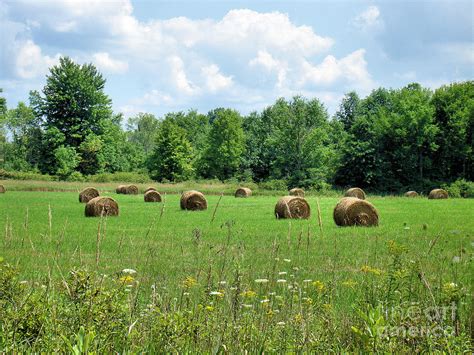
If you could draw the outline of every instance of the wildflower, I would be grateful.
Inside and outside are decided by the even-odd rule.
[[[220,281],[219,284],[221,285],[225,285],[228,283],[225,281]]]
[[[456,283],[452,282],[448,283],[445,283],[443,286],[443,290],[446,292],[452,292],[457,290],[458,286]]]
[[[280,283],[285,283],[288,281],[284,279],[279,279],[275,282]]]
[[[183,287],[187,289],[191,288],[197,284],[197,280],[195,278],[191,277],[188,276],[182,283]]]
[[[363,265],[360,270],[365,273],[371,273],[375,275],[380,276],[382,274],[382,270],[375,268],[373,268],[367,265]]]
[[[274,292],[269,292],[268,294],[269,296],[273,296],[277,294]]]
[[[121,272],[124,274],[126,274],[133,275],[137,273],[137,271],[133,269],[127,268],[125,270],[124,268]]]
[[[241,293],[242,298],[243,297],[252,298],[256,296],[257,295],[255,291],[249,290],[247,290]]]
[[[454,256],[452,259],[452,263],[459,263],[461,259],[460,258],[459,256]]]
[[[268,283],[269,280],[267,279],[257,279],[255,280],[254,281],[254,282],[259,283]]]
[[[206,306],[205,309],[210,312],[212,312],[214,309],[214,307],[212,306]]]
[[[324,283],[318,280],[315,281],[311,284],[316,288],[318,292],[323,292],[325,288],[325,287]]]
[[[323,304],[323,308],[327,311],[330,311],[332,309],[332,305],[327,303]]]
[[[120,277],[119,280],[121,282],[124,284],[129,284],[133,282],[134,280],[134,278],[130,275],[127,275]]]
[[[354,288],[358,283],[355,281],[351,279],[347,280],[343,282],[342,281],[342,285],[350,288]]]
[[[259,302],[261,303],[265,303],[269,302],[269,299],[264,299]]]
[[[302,281],[304,282],[302,283],[308,283],[312,281],[311,279],[306,279]]]
[[[283,259],[285,262],[290,263],[291,261],[291,259]]]
[[[188,292],[184,292],[183,294],[184,296],[188,296],[191,294]]]
[[[249,304],[242,304],[242,308],[248,308],[246,309],[250,308],[253,308],[253,305]]]
[[[20,281],[19,284],[22,285],[28,284],[28,281],[24,280],[22,281]]]
[[[212,296],[222,297],[225,295],[222,292],[218,291],[212,291],[208,294]]]
[[[293,267],[294,272],[295,271],[299,271],[299,267],[295,267],[297,266]]]
[[[294,320],[297,323],[301,323],[303,321],[303,317],[302,314],[299,313],[295,315]]]
[[[279,326],[285,326],[286,323],[282,321],[281,321],[276,324]]]
[[[282,272],[277,273],[280,275],[285,275],[288,273],[284,271]]]

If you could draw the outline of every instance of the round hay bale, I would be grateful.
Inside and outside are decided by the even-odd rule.
[[[429,194],[428,199],[448,199],[449,196],[447,191],[443,189],[433,189]]]
[[[180,202],[181,209],[186,210],[206,210],[207,208],[207,201],[202,193],[194,190],[190,190],[192,191],[187,191],[183,193],[181,197]]]
[[[161,196],[159,192],[155,190],[148,190],[144,195],[144,201],[147,202],[161,202],[162,200]]]
[[[244,187],[241,187],[237,189],[235,193],[235,197],[246,198],[246,197],[250,197],[252,194],[252,190],[248,188]]]
[[[409,191],[405,193],[404,196],[407,197],[417,197],[420,195],[415,191]]]
[[[336,225],[341,226],[377,226],[379,217],[377,210],[371,203],[365,200],[362,200],[356,197],[343,197],[334,208],[333,217]]]
[[[345,193],[344,197],[355,197],[362,200],[365,200],[366,196],[364,191],[362,189],[358,188],[349,188]]]
[[[92,187],[87,187],[80,192],[79,197],[79,202],[83,203],[87,203],[88,202],[92,199],[99,196],[99,191],[96,189]]]
[[[100,196],[92,199],[86,204],[85,209],[85,217],[100,217],[101,215],[106,216],[118,216],[119,212],[119,207],[116,201],[109,197],[100,197]]]
[[[275,206],[275,214],[277,218],[306,219],[310,217],[310,207],[308,203],[304,198],[297,196],[284,196],[279,200]]]
[[[122,193],[125,194],[131,194],[135,195],[138,194],[139,191],[137,186],[135,185],[125,185],[123,189],[122,188]]]
[[[126,186],[124,185],[119,185],[116,189],[116,193],[119,194],[123,194],[124,192],[124,190]]]
[[[5,193],[6,192],[6,188],[2,185],[0,185],[0,193]]]
[[[303,189],[299,188],[294,188],[290,190],[289,191],[289,195],[292,196],[305,197],[305,193]]]
[[[148,187],[145,191],[144,193],[147,193],[149,191],[157,191],[157,189],[153,187]]]

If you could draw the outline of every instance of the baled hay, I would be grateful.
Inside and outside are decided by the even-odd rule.
[[[443,189],[433,189],[429,194],[428,199],[447,199],[448,197],[449,196],[447,191]]]
[[[138,194],[138,187],[135,185],[127,185],[122,189],[122,193],[125,194],[131,194],[135,195]]]
[[[244,187],[240,187],[242,188],[238,188],[235,193],[235,197],[239,197],[243,198],[250,197],[252,195],[252,191],[251,189]]]
[[[162,200],[161,196],[159,192],[155,190],[148,190],[144,195],[144,201],[147,202],[161,202]]]
[[[186,210],[206,210],[207,208],[207,201],[202,193],[194,190],[190,190],[192,191],[187,191],[183,193],[181,197],[180,202],[181,209]]]
[[[5,193],[6,191],[5,187],[2,185],[0,185],[0,193]]]
[[[109,197],[99,197],[94,198],[87,203],[85,207],[85,216],[88,217],[112,216],[118,216],[119,212],[119,208],[117,202],[113,199]]]
[[[355,197],[362,200],[365,200],[366,196],[364,191],[362,189],[358,188],[351,188],[346,191],[344,196],[347,197]]]
[[[409,191],[405,193],[405,197],[417,197],[420,195],[415,191]]]
[[[289,191],[289,195],[292,196],[305,197],[305,193],[303,189],[299,188],[294,188],[290,190]]]
[[[284,196],[279,200],[275,206],[275,214],[277,218],[285,218],[302,219],[306,219],[310,217],[310,207],[308,203],[304,198],[296,196]]]
[[[379,217],[377,210],[370,202],[353,197],[343,197],[334,208],[333,216],[335,223],[339,226],[377,226]]]
[[[153,187],[148,187],[145,191],[144,193],[147,193],[149,191],[157,191],[157,189]]]
[[[99,196],[99,191],[96,189],[92,187],[89,187],[82,190],[79,195],[79,202],[83,203],[87,203],[88,202],[92,199]]]
[[[126,186],[124,185],[119,185],[116,189],[116,193],[119,194],[123,194],[124,192],[124,190]]]

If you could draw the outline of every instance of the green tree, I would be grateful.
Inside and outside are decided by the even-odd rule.
[[[229,109],[220,109],[210,113],[210,116],[214,116],[208,138],[207,147],[202,156],[200,167],[201,174],[207,177],[216,177],[222,180],[232,177],[240,168],[245,147],[245,141],[244,132],[242,126],[242,119],[240,115],[237,111]]]
[[[455,180],[462,177],[474,181],[474,81],[465,81],[467,82],[455,83],[441,87],[435,91],[432,102],[435,110],[435,121],[440,130],[436,140],[437,144],[439,148],[434,158],[434,174],[436,179],[447,181],[450,180]]]
[[[128,131],[128,140],[133,144],[143,151],[144,155],[147,156],[152,152],[154,145],[155,141],[154,139],[157,133],[159,125],[159,122],[154,115],[147,113],[140,113],[136,116],[131,118],[130,117],[127,123]]]
[[[62,178],[67,178],[75,169],[78,165],[80,161],[80,157],[77,153],[75,149],[72,147],[61,146],[54,150],[54,155],[57,162],[57,169],[56,174]]]
[[[186,136],[186,131],[175,123],[170,119],[165,119],[160,125],[155,142],[155,146],[151,155],[148,159],[147,163],[150,174],[153,178],[160,181],[164,179],[172,181],[180,181],[188,179],[192,177],[194,172],[192,167],[193,153],[192,147]]]
[[[355,121],[357,116],[357,112],[359,108],[360,101],[359,97],[356,92],[352,91],[345,95],[342,101],[338,110],[335,115],[336,120],[341,121],[346,131],[350,130]]]

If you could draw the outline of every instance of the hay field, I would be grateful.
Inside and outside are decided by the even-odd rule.
[[[445,303],[450,284],[464,296],[448,301],[457,303],[458,315],[455,322],[460,327],[452,343],[467,342],[471,307],[474,246],[474,200],[464,199],[430,200],[426,198],[380,197],[369,196],[368,200],[375,205],[380,215],[379,227],[337,227],[331,217],[338,198],[319,198],[322,226],[318,221],[317,196],[306,197],[312,209],[309,220],[276,220],[273,212],[279,196],[254,196],[244,199],[224,194],[216,211],[219,196],[207,195],[208,209],[204,211],[184,211],[180,209],[180,195],[166,194],[164,203],[144,203],[142,195],[120,195],[108,192],[119,204],[121,215],[104,219],[84,217],[84,204],[78,203],[78,194],[73,192],[8,191],[0,197],[0,226],[2,233],[0,256],[19,270],[19,279],[38,284],[66,279],[70,270],[82,269],[119,278],[122,269],[132,269],[137,271],[131,278],[135,284],[138,303],[146,305],[152,291],[161,294],[162,312],[184,306],[182,299],[188,297],[187,307],[205,307],[214,318],[227,320],[206,330],[222,336],[210,336],[194,344],[167,339],[159,348],[169,350],[198,349],[202,351],[212,351],[223,344],[229,349],[305,350],[332,349],[338,350],[373,349],[372,342],[357,333],[352,327],[363,330],[366,322],[357,313],[356,309],[364,309],[369,303],[376,310],[378,301],[399,305],[410,302],[425,306]],[[260,334],[249,338],[229,332],[235,319],[231,310],[232,302],[239,302],[239,312],[256,312],[245,322]],[[408,344],[395,337],[395,345],[384,350],[430,349],[424,339]],[[153,350],[153,340],[145,337],[128,344],[130,350]],[[281,348],[272,337],[281,326],[289,331]],[[276,296],[281,297],[286,304],[277,306]],[[447,345],[445,338],[431,350]],[[301,317],[305,325],[301,330],[296,317]],[[301,332],[306,332],[307,339],[300,344]],[[237,298],[230,299],[237,286],[239,294]],[[305,309],[306,300],[310,306],[314,313]],[[332,332],[316,341],[326,331]]]

